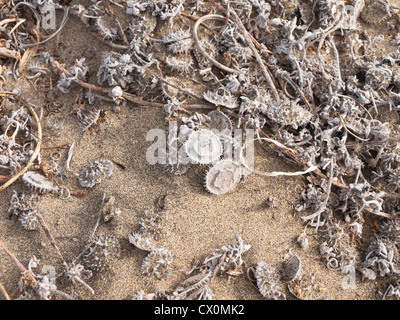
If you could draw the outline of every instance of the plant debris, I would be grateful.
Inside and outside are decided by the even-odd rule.
[[[93,137],[105,133],[117,120],[120,135],[128,134],[134,140],[143,138],[140,131],[127,132],[122,121],[122,110],[140,116],[136,108],[157,108],[171,128],[151,170],[163,169],[178,176],[198,177],[205,195],[218,199],[235,199],[232,195],[254,174],[278,182],[278,176],[301,176],[303,183],[298,182],[299,198],[294,192],[291,201],[302,226],[293,242],[301,251],[280,267],[269,258],[254,264],[252,282],[264,298],[278,300],[298,298],[304,300],[325,298],[327,289],[319,275],[310,272],[301,256],[310,250],[310,243],[316,241],[322,263],[326,268],[363,281],[384,281],[386,290],[377,290],[380,297],[400,299],[399,224],[400,157],[399,153],[400,71],[400,7],[390,0],[306,0],[288,1],[263,0],[211,1],[205,0],[73,1],[4,1],[0,13],[0,170],[1,191],[14,184],[7,215],[17,218],[24,230],[43,230],[63,267],[63,279],[73,287],[71,295],[59,290],[59,276],[55,279],[36,271],[41,260],[32,257],[26,269],[0,240],[1,247],[22,273],[17,290],[9,296],[0,281],[2,291],[10,299],[51,299],[56,295],[69,299],[81,298],[78,283],[94,295],[94,291],[85,281],[94,273],[107,272],[120,257],[121,244],[116,234],[122,221],[117,203],[127,191],[122,184],[110,192],[102,189],[103,198],[97,223],[81,254],[69,263],[65,260],[53,234],[38,206],[50,193],[66,201],[92,199],[114,171],[114,163],[127,175],[134,161],[130,155],[142,152],[142,148],[126,144],[113,154],[100,153],[94,161],[84,164],[81,153],[93,147]],[[152,293],[145,287],[127,298],[134,300],[173,299],[213,299],[212,280],[219,275],[234,278],[243,275],[243,256],[252,247],[236,234],[237,244],[222,246],[189,270],[181,265],[171,246],[168,250],[162,241],[171,233],[173,212],[165,212],[166,189],[154,209],[138,218],[138,229],[128,234],[129,250],[139,249],[146,253],[140,266],[140,274],[166,280],[173,274],[185,272],[189,277],[174,288]],[[73,18],[100,47],[101,51],[89,45],[80,53],[59,38]],[[276,153],[298,170],[265,172],[257,169],[265,159],[254,151],[254,143],[257,148]],[[260,202],[262,209],[277,208],[281,205],[270,189]],[[48,7],[63,14],[56,26],[47,27],[46,11]],[[57,101],[59,96],[72,102],[70,111]],[[74,127],[75,138],[66,136],[65,127]],[[101,221],[106,223],[104,233],[96,233]],[[130,215],[143,208],[132,203]],[[30,94],[19,82],[27,84],[34,94]],[[100,53],[99,64],[90,58]],[[59,54],[67,47],[70,57]],[[70,199],[70,194],[84,197]],[[200,214],[196,206],[192,214]]]

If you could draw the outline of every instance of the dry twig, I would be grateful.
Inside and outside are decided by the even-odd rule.
[[[248,32],[244,26],[240,18],[237,14],[233,8],[230,8],[230,12],[232,13],[239,28],[242,32],[243,36],[244,36],[248,46],[249,46],[253,53],[255,57],[268,84],[269,85],[276,100],[280,101],[280,98],[274,83],[265,65],[262,60],[260,55],[255,47],[255,46]]]
[[[35,278],[33,276],[25,267],[15,256],[0,239],[0,249],[3,249],[4,251],[10,259],[17,267],[20,271],[31,283],[31,287],[37,286],[37,282]],[[20,290],[19,286],[12,294],[10,298],[12,300],[19,295],[20,291]]]
[[[6,300],[10,300],[10,298],[6,290],[1,282],[0,283],[0,290],[4,296]]]

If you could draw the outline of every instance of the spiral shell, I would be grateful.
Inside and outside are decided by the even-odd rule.
[[[296,279],[299,275],[301,272],[301,261],[298,256],[294,255],[289,260],[285,265],[283,271],[284,275],[290,280]]]

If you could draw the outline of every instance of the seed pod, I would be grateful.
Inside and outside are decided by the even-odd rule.
[[[104,39],[108,39],[113,40],[117,37],[118,33],[118,29],[116,27],[112,26],[112,23],[115,23],[113,19],[109,18],[108,20],[106,16],[102,16],[95,19],[95,24],[97,28],[99,33]]]
[[[37,211],[35,210],[33,210],[26,213],[21,213],[18,219],[21,224],[22,227],[27,230],[36,230],[36,226],[38,221],[37,216]]]
[[[115,207],[115,198],[112,196],[111,196],[107,198],[102,209],[102,215],[105,222],[109,222],[112,219],[117,215],[121,213],[121,210]]]
[[[242,176],[242,170],[240,166],[236,163],[228,160],[221,160],[214,165],[208,172],[206,176],[206,187],[209,192],[213,194],[219,195],[224,194],[234,189],[239,182]]]
[[[390,6],[386,3],[382,1],[376,0],[372,1],[371,1],[367,4],[365,6],[361,13],[360,17],[365,23],[372,24],[379,24],[387,20],[391,15]]]
[[[222,154],[222,144],[219,138],[215,134],[208,130],[203,129],[198,131],[194,131],[189,135],[188,139],[185,143],[185,150],[189,158],[193,161],[197,163],[204,164],[209,164],[219,159]]]
[[[29,171],[22,175],[22,181],[27,185],[29,189],[40,194],[48,193],[52,191],[56,191],[58,190],[57,186],[54,185],[53,182],[44,176],[38,173],[31,171]]]
[[[84,108],[79,108],[78,113],[77,111],[77,116],[80,122],[82,127],[82,131],[86,131],[87,130],[96,123],[100,116],[100,114],[101,110],[99,109],[92,110],[88,110]]]
[[[237,108],[239,105],[237,100],[235,96],[232,95],[230,91],[229,91],[224,87],[222,87],[214,91],[208,91],[203,94],[204,99],[217,106],[223,106],[229,108]]]
[[[172,70],[177,71],[181,73],[189,73],[189,72],[192,68],[193,61],[190,55],[179,55],[178,57],[172,56],[168,56],[166,59],[166,63]]]
[[[190,29],[185,30],[181,29],[178,30],[174,32],[172,32],[164,37],[161,41],[165,44],[168,45],[168,50],[174,54],[187,53],[193,48],[193,42]]]

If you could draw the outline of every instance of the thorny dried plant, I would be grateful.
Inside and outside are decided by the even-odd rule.
[[[170,232],[168,229],[168,216],[166,212],[162,210],[155,210],[153,211],[145,211],[144,216],[140,217],[139,224],[139,232],[143,234],[151,237],[157,240],[167,237]]]
[[[178,300],[211,300],[214,296],[211,290],[210,285],[211,281],[217,276],[221,274],[232,274],[233,271],[237,271],[242,267],[243,263],[242,255],[249,250],[251,246],[244,243],[240,236],[236,234],[237,243],[224,246],[214,251],[200,263],[193,266],[186,274],[190,274],[196,271],[196,273],[183,281],[180,285],[173,289],[163,290],[156,293],[145,294],[143,290],[138,291],[135,295],[130,296],[129,299],[153,299],[157,296],[157,299]],[[146,257],[142,265],[142,272],[148,274],[153,273],[157,278],[161,279],[173,271],[172,262],[172,254],[167,250],[162,248],[154,249],[148,247],[148,241],[144,247],[138,240],[144,243],[137,233],[129,237],[131,243],[137,244],[142,247],[146,251],[153,250]]]
[[[367,249],[367,253],[363,263],[361,271],[364,277],[368,278],[370,280],[375,280],[377,274],[381,276],[381,277],[395,274],[399,272],[398,266],[399,254],[396,244],[390,241],[383,239],[377,239],[371,243]]]
[[[141,250],[150,252],[154,250],[156,247],[156,242],[151,236],[143,234],[140,232],[134,232],[130,234],[128,238],[130,243],[134,245],[136,247]]]
[[[96,235],[91,239],[90,239],[82,256],[82,261],[85,266],[89,269],[98,272],[109,269],[115,261],[119,258],[120,252],[120,245],[118,239],[111,235],[102,235]]]
[[[252,245],[245,244],[240,236],[236,235],[237,244],[231,244],[220,248],[211,253],[208,257],[206,257],[201,265],[198,273],[185,280],[182,284],[182,286],[177,287],[172,293],[167,295],[167,299],[174,300],[192,300],[190,299],[207,300],[212,299],[213,294],[209,286],[213,278],[219,274],[227,273],[233,270],[238,270],[243,264],[243,260],[242,255],[250,249]]]
[[[167,249],[163,248],[154,248],[144,259],[141,265],[141,273],[147,276],[154,275],[158,279],[162,279],[167,276],[173,269],[173,256],[171,252]]]
[[[74,66],[69,69],[68,71],[71,75],[72,76],[68,76],[64,73],[62,73],[59,80],[57,84],[57,86],[61,92],[66,93],[68,93],[70,89],[71,84],[75,79],[81,80],[85,79],[85,77],[88,71],[89,71],[88,67],[84,64],[85,59],[83,58],[79,60],[76,61]]]
[[[14,190],[10,200],[10,206],[8,210],[10,220],[14,216],[16,216],[24,229],[31,230],[35,230],[38,222],[37,217],[37,211],[35,208],[35,202],[34,195],[27,196],[24,192],[20,193]]]
[[[85,108],[82,107],[78,109],[77,114],[78,119],[80,122],[82,127],[82,131],[84,131],[84,132],[94,125],[98,120],[100,116],[101,110],[102,109],[89,110]]]
[[[53,295],[57,294],[65,298],[70,300],[74,300],[74,298],[63,292],[58,290],[54,280],[47,275],[42,276],[42,275],[33,273],[33,270],[36,269],[40,261],[34,255],[29,262],[28,267],[26,273],[29,273],[29,275],[34,277],[37,281],[37,285],[33,286],[29,284],[31,283],[22,277],[19,283],[19,289],[20,293],[16,299],[17,300],[50,300],[53,296]]]
[[[400,57],[398,36],[391,38],[392,51],[382,58],[377,57],[383,36],[372,37],[360,26],[373,24],[395,29],[400,8],[388,1],[352,0],[287,1],[225,0],[220,3],[196,0],[128,1],[119,5],[133,18],[123,26],[110,9],[108,1],[68,6],[48,0],[19,2],[12,8],[6,6],[2,10],[0,59],[10,61],[8,70],[1,69],[1,77],[18,79],[31,57],[35,62],[27,66],[28,78],[36,88],[43,79],[57,73],[57,89],[68,95],[74,82],[87,90],[84,95],[89,104],[93,104],[97,95],[123,105],[128,101],[149,106],[164,107],[168,121],[175,117],[180,123],[179,131],[185,138],[168,140],[168,150],[184,146],[188,157],[194,162],[207,165],[206,188],[210,193],[221,196],[232,191],[242,178],[246,163],[221,160],[224,150],[220,149],[223,138],[211,131],[216,129],[228,136],[234,127],[254,129],[260,144],[270,143],[273,149],[306,169],[301,174],[313,172],[307,179],[307,185],[301,196],[303,202],[295,208],[299,211],[313,211],[302,219],[310,227],[316,228],[322,239],[320,250],[328,269],[345,271],[356,269],[366,278],[397,273],[397,221],[400,216],[397,202],[400,183],[398,129],[396,124],[379,121],[380,114],[387,108],[398,115],[400,96]],[[64,27],[70,14],[77,16],[93,34],[113,49],[103,56],[96,76],[100,87],[87,83],[90,70],[81,56],[71,68],[65,68],[46,51],[33,58],[40,46],[54,38]],[[25,106],[14,107],[11,99],[2,104],[5,114],[0,120],[2,131],[0,137],[0,168],[7,177],[14,175],[28,162],[39,139],[33,132],[35,125]],[[99,160],[83,168],[78,178],[82,187],[90,188],[112,173],[111,161]],[[382,231],[362,255],[355,241],[363,237],[364,214],[371,214],[387,220],[382,224]],[[56,192],[66,198],[67,189],[56,185],[51,178],[29,170],[22,179],[29,188],[38,193]],[[60,26],[43,40],[40,36],[41,9],[48,4],[65,12]],[[77,112],[84,131],[91,127],[100,116],[100,108],[82,108]],[[165,168],[176,174],[185,174],[192,165],[177,163],[168,158]],[[11,211],[21,219],[23,195],[13,195]],[[132,234],[130,242],[151,252],[158,248]],[[70,158],[65,168],[52,163],[54,175],[66,180]],[[209,297],[213,294],[206,285],[203,290],[177,296]],[[179,81],[182,74],[201,88],[195,92]],[[214,158],[202,159],[203,150],[198,145],[215,150]],[[206,114],[190,112],[195,107],[219,109]],[[306,228],[298,239],[300,245],[307,248]],[[170,264],[170,255],[159,250],[167,270]],[[166,21],[164,34],[157,38],[160,21]],[[27,14],[34,14],[36,26],[25,20]],[[202,104],[187,105],[185,100],[198,99]],[[386,295],[396,295],[397,286],[391,286]],[[182,27],[181,19],[198,22]],[[150,219],[146,223],[151,230],[158,223]],[[195,17],[192,13],[204,14],[212,9],[212,14]],[[151,102],[138,99],[144,92]],[[145,269],[154,269],[160,277],[162,272],[153,266]],[[242,143],[231,138],[231,145]],[[62,129],[59,123],[49,126]],[[42,297],[49,297],[50,288]],[[197,283],[195,277],[187,283]]]
[[[35,123],[25,106],[20,106],[17,110],[14,105],[14,101],[3,97],[3,103],[5,110],[4,114],[0,120],[1,131],[0,140],[0,170],[3,175],[12,176],[19,172],[30,159],[34,151],[34,147],[38,140],[34,133]]]
[[[157,241],[167,236],[168,234],[167,227],[166,225],[168,220],[166,214],[163,210],[166,205],[159,206],[158,202],[155,211],[146,211],[144,215],[140,218],[138,231],[132,232],[128,237],[129,242],[137,248],[144,251],[148,252],[143,261],[141,267],[141,274],[148,276],[154,275],[158,279],[166,278],[174,269],[173,262],[173,255],[168,249],[159,247]],[[162,198],[164,202],[166,197],[159,198],[159,202],[161,198]]]
[[[366,251],[363,259],[360,263],[359,270],[361,273],[363,279],[374,280],[379,276],[382,277],[396,276],[400,273],[399,256],[399,249],[398,236],[399,226],[398,221],[384,221],[379,226],[379,230],[375,235],[375,239],[371,241]]]
[[[110,177],[114,169],[114,165],[112,161],[105,159],[99,159],[89,163],[83,167],[79,175],[79,182],[81,186],[87,188],[91,188],[102,181],[102,179]]]
[[[346,224],[340,221],[338,222],[331,222],[327,224],[323,230],[321,230],[323,241],[319,247],[320,253],[325,262],[328,269],[331,270],[340,270],[343,272],[349,268],[355,269],[359,260],[359,255],[357,251],[356,244],[352,239],[350,231]]]

